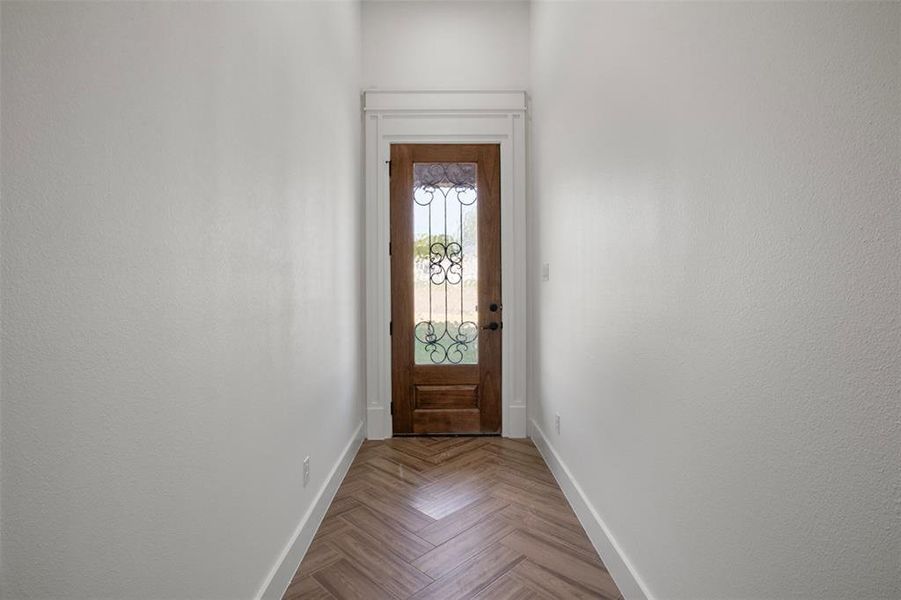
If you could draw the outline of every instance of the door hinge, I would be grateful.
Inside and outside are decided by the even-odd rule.
[[[388,166],[388,174],[389,178],[391,177],[392,173],[392,162],[391,160],[387,160],[386,163]]]
[[[393,335],[393,321],[389,321],[389,335]]]
[[[389,256],[393,255],[392,254],[392,242],[389,241]]]
[[[390,404],[390,415],[392,415],[393,417],[394,411],[394,405],[393,400]]]

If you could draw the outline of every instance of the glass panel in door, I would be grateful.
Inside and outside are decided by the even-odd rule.
[[[422,163],[413,164],[413,262],[414,360],[417,365],[478,364],[478,212],[477,163]]]

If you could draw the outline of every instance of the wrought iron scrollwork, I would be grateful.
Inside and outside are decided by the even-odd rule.
[[[459,324],[445,323],[439,336],[434,321],[420,321],[414,328],[414,336],[425,348],[429,355],[430,360],[435,364],[441,364],[445,363],[458,364],[464,360],[465,353],[478,337],[478,325],[471,321],[465,321]]]
[[[479,331],[478,324],[464,317],[463,300],[464,266],[463,221],[464,207],[473,206],[477,200],[475,163],[415,163],[414,168],[414,203],[427,208],[429,225],[427,253],[428,264],[427,269],[429,289],[429,319],[420,321],[414,327],[413,333],[417,342],[421,344],[433,364],[459,364],[465,360],[468,352],[476,343]],[[452,322],[448,309],[449,286],[459,286],[460,300],[460,319]],[[458,204],[459,239],[452,238],[448,232],[449,201]],[[445,295],[443,322],[433,320],[432,292],[437,290]],[[437,210],[443,210],[443,233],[432,232],[432,214],[433,204]]]
[[[461,244],[454,242],[447,243],[435,242],[430,247],[429,272],[430,282],[435,285],[440,285],[444,284],[457,285],[462,283],[463,267],[463,252]]]

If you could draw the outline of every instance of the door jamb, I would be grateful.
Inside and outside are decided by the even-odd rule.
[[[365,279],[366,301],[366,438],[383,439],[392,436],[391,405],[391,377],[389,221],[389,174],[390,144],[395,143],[496,143],[501,145],[501,240],[502,294],[504,305],[504,339],[502,347],[502,436],[525,437],[527,433],[526,377],[526,122],[526,93],[521,91],[392,91],[372,90],[363,93],[363,107],[365,127]]]

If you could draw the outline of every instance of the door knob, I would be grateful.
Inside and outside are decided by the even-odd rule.
[[[491,322],[487,325],[482,327],[482,329],[486,329],[494,331],[498,330],[501,326],[498,322]]]

